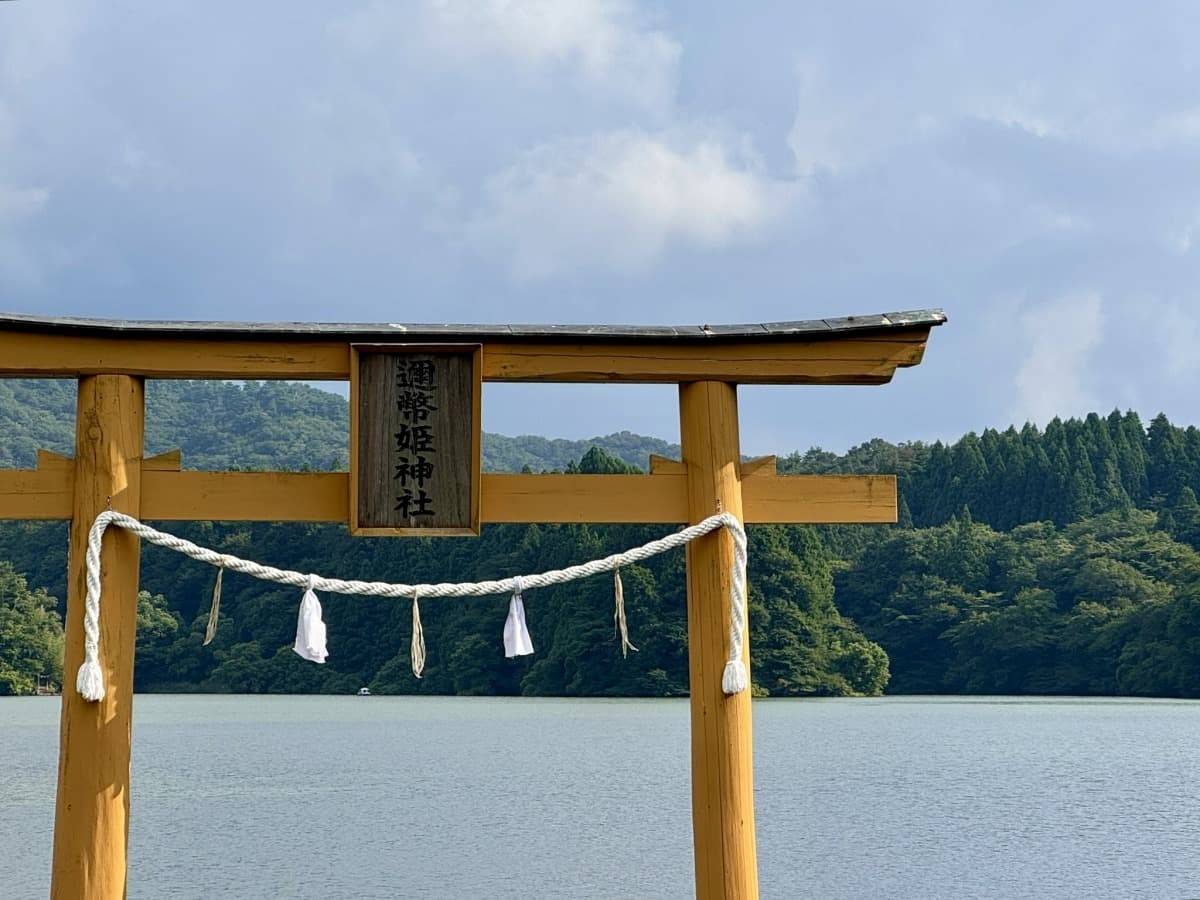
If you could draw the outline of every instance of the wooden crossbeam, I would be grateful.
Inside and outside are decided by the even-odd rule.
[[[148,520],[297,521],[347,522],[349,486],[347,473],[216,472],[180,471],[178,450],[142,461],[141,517]],[[483,474],[481,520],[486,523],[683,523],[687,521],[686,468],[683,463],[656,458],[650,475],[555,475]],[[896,481],[894,476],[775,476],[773,457],[742,463],[742,486],[747,523],[892,523],[896,521]],[[73,462],[68,458],[42,452],[37,470],[0,470],[0,519],[69,519],[72,511]]]
[[[0,518],[19,519],[71,519],[74,490],[74,465],[72,459],[46,450],[39,450],[36,470],[0,470]]]
[[[743,461],[740,465],[740,476],[743,478],[762,475],[775,475],[777,466],[777,456],[771,455]],[[649,454],[649,467],[651,475],[662,474],[686,474],[687,470],[684,462],[655,454]]]
[[[180,449],[174,449],[143,460],[141,468],[143,473],[154,471],[180,471],[182,466],[182,453]]]
[[[483,343],[482,376],[485,381],[675,383],[711,379],[750,384],[880,384],[889,381],[897,368],[919,364],[931,328],[923,326],[829,339],[776,341],[728,340],[697,347],[663,340],[636,342],[541,343],[495,340]],[[152,378],[313,379],[348,380],[350,372],[350,342],[334,340],[242,340],[53,334],[0,330],[0,377],[64,377],[120,373]]]

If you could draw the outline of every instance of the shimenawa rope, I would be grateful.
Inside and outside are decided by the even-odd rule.
[[[98,660],[100,599],[100,551],[105,531],[110,525],[120,527],[151,543],[176,551],[199,561],[268,581],[306,589],[306,594],[316,590],[344,594],[395,598],[436,597],[471,597],[507,593],[520,594],[522,590],[561,584],[635,563],[687,543],[724,526],[733,540],[734,560],[731,570],[731,619],[728,661],[723,672],[722,687],[726,694],[740,693],[748,688],[748,673],[742,659],[746,614],[746,534],[740,521],[729,512],[714,515],[668,536],[618,554],[567,568],[497,580],[472,583],[403,584],[334,579],[290,570],[282,570],[204,548],[182,538],[155,529],[130,516],[109,509],[98,515],[90,530],[86,555],[86,577],[87,591],[84,620],[84,660],[77,677],[76,689],[85,700],[97,701],[105,697],[104,679]]]

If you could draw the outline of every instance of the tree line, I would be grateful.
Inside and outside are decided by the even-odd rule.
[[[898,474],[901,514],[900,526],[766,526],[750,528],[750,633],[756,693],[773,696],[903,693],[1012,693],[1198,695],[1200,588],[1200,433],[1157,416],[1145,428],[1135,413],[1116,413],[967,435],[952,445],[871,441],[840,455],[816,449],[780,459],[781,472]],[[290,652],[300,592],[225,573],[217,639],[202,646],[215,572],[148,545],[143,550],[135,678],[137,690],[217,691],[413,693],[666,696],[687,691],[686,605],[683,553],[671,553],[621,571],[632,640],[639,650],[622,658],[614,629],[612,581],[602,577],[530,593],[525,599],[536,655],[507,661],[499,645],[508,598],[422,602],[428,658],[423,679],[410,672],[411,610],[405,601],[323,595],[331,655],[325,667],[306,663]],[[338,526],[265,523],[185,523],[171,529],[214,549],[289,568],[374,580],[406,581],[477,580],[564,566],[625,549],[663,534],[650,526],[499,525],[486,527],[478,539],[360,539]],[[328,468],[342,465],[345,399],[300,385],[151,382],[148,451],[182,445],[186,464],[202,459],[206,468]],[[66,535],[63,523],[0,524],[0,628],[0,693],[23,693],[41,671],[60,675]],[[35,447],[65,450],[73,423],[61,421],[69,390],[48,382],[0,382],[1,463],[29,466]],[[566,460],[564,442],[487,437],[510,469],[614,473],[640,471],[632,462],[672,446],[625,433]],[[214,407],[223,411],[209,427],[195,417]],[[265,422],[286,422],[291,440]]]

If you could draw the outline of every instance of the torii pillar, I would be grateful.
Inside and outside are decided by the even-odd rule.
[[[687,582],[692,774],[692,800],[696,895],[699,900],[759,897],[753,801],[751,701],[749,690],[727,697],[721,689],[721,676],[729,654],[726,648],[731,618],[730,581],[733,556],[731,539],[721,529],[687,545]],[[680,386],[681,451],[686,468],[689,520],[694,522],[724,511],[743,519],[736,387],[728,383],[705,381]],[[749,672],[749,636],[743,643],[743,659]]]
[[[129,798],[133,684],[140,540],[118,528],[102,548],[101,587],[106,598],[100,618],[100,661],[106,684],[105,698],[96,703],[84,701],[72,682],[84,659],[85,556],[90,525],[105,508],[139,516],[144,423],[144,387],[142,379],[123,375],[96,375],[79,379],[68,583],[61,721],[62,746],[59,767],[51,896],[57,900],[124,897],[130,806]]]

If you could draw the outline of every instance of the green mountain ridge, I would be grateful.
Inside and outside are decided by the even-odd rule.
[[[160,381],[147,382],[146,455],[181,448],[184,468],[206,470],[345,471],[348,467],[349,404],[345,397],[301,383],[277,382]],[[32,468],[39,448],[70,455],[74,447],[75,386],[72,380],[0,380],[0,420],[4,426],[4,437],[0,444],[0,468]],[[481,464],[486,472],[564,470],[595,445],[614,457],[645,469],[649,454],[678,455],[678,444],[625,431],[583,440],[554,439],[537,436],[512,436],[484,433]]]
[[[1114,413],[967,435],[953,444],[872,440],[839,455],[816,448],[779,459],[782,473],[895,473],[899,478],[900,526],[751,527],[750,643],[756,691],[774,696],[909,693],[1033,693],[1200,696],[1200,432],[1156,416],[1146,428],[1135,413]],[[422,603],[429,662],[419,682],[409,672],[409,604],[363,598],[323,597],[332,655],[325,667],[304,663],[290,651],[298,592],[227,574],[218,637],[208,648],[200,645],[214,578],[210,569],[149,546],[143,549],[136,683],[139,690],[345,692],[369,684],[374,692],[661,696],[687,692],[686,609],[682,552],[622,571],[634,653],[622,660],[614,635],[611,580],[599,578],[533,593],[525,599],[537,655],[506,661],[498,647],[507,598]],[[378,581],[476,580],[559,567],[625,549],[662,534],[663,528],[636,526],[488,526],[478,539],[360,539],[338,526],[265,523],[179,523],[171,529],[209,547],[289,568]],[[186,468],[324,469],[345,467],[346,399],[305,385],[278,383],[150,382],[146,453],[181,447]],[[0,526],[0,637],[0,693],[23,692],[61,646],[60,601],[65,587],[65,524],[12,522]],[[486,435],[485,469],[626,472],[643,469],[648,454],[677,455],[670,443],[625,432],[589,441]],[[73,382],[0,382],[0,466],[30,466],[38,448],[71,451]]]

